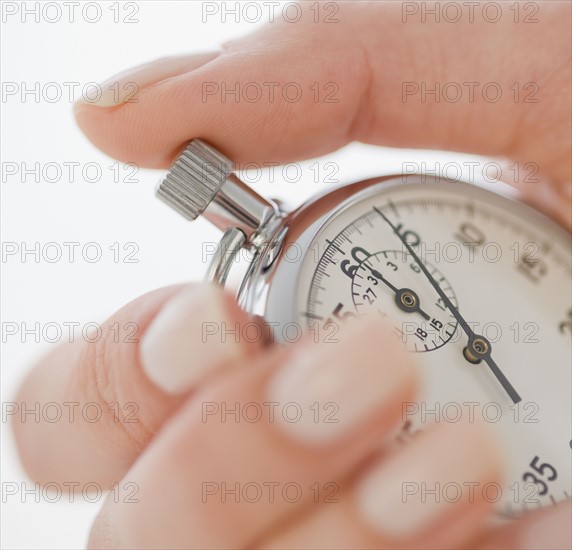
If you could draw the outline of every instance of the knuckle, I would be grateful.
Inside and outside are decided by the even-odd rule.
[[[139,404],[129,398],[130,393],[129,382],[131,378],[125,371],[129,370],[133,359],[125,355],[133,353],[129,348],[134,346],[125,346],[116,342],[113,338],[112,331],[104,331],[104,336],[96,342],[87,344],[83,350],[80,363],[86,400],[97,403],[101,411],[101,428],[100,433],[115,446],[120,445],[131,451],[140,452],[152,436],[151,430],[142,421]]]

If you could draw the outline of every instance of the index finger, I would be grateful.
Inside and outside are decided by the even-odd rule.
[[[354,140],[380,145],[453,150],[487,155],[504,156],[537,164],[543,173],[563,185],[569,185],[571,177],[570,63],[571,33],[569,26],[571,3],[543,2],[536,24],[517,24],[508,4],[502,4],[503,16],[495,25],[482,18],[453,22],[403,15],[401,2],[340,2],[335,24],[316,22],[309,12],[296,23],[274,22],[251,35],[227,44],[220,53],[159,60],[114,78],[102,86],[105,92],[99,103],[78,102],[75,113],[80,126],[93,143],[111,156],[147,167],[168,167],[185,142],[198,137],[208,140],[236,162],[289,162],[326,154]],[[538,87],[533,103],[514,91],[515,84],[520,91],[527,83]],[[139,92],[115,98],[115,92],[127,83],[135,84]],[[450,101],[442,92],[448,83],[462,95]],[[488,85],[502,92],[490,100],[483,90]],[[307,12],[312,8],[304,2],[301,8]]]

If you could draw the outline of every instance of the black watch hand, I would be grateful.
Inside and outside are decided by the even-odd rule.
[[[429,322],[431,318],[420,306],[420,300],[417,294],[413,290],[406,288],[398,289],[378,271],[368,265],[365,260],[362,265],[368,269],[374,277],[380,280],[395,293],[395,302],[399,309],[408,313],[418,313]]]
[[[469,340],[466,355],[470,360],[477,362],[481,359],[485,361],[493,373],[512,400],[516,404],[521,401],[521,397],[492,358],[492,347],[489,341],[482,336],[477,336],[445,293],[435,279],[397,229],[387,217],[378,209],[374,207],[374,209],[387,223],[403,244],[409,253],[414,259],[426,277],[439,295],[443,302],[452,313],[459,324],[467,335]]]

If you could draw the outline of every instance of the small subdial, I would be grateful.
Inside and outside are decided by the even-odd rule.
[[[406,252],[398,250],[383,251],[371,254],[362,248],[357,250],[355,259],[359,261],[352,278],[352,298],[357,312],[361,314],[377,314],[392,320],[396,335],[406,346],[409,351],[418,352],[433,351],[445,345],[454,335],[458,325],[455,318],[427,281],[415,260]],[[450,284],[442,274],[428,262],[423,263],[439,283],[441,287],[454,306],[458,307],[456,296]]]

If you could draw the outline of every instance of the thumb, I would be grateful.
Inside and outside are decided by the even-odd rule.
[[[168,167],[185,142],[201,136],[238,162],[290,161],[322,155],[355,140],[380,145],[457,150],[480,154],[505,156],[535,164],[553,180],[569,186],[571,137],[570,126],[570,3],[546,2],[540,5],[537,24],[518,23],[508,5],[499,5],[503,15],[495,25],[481,15],[454,22],[404,13],[402,3],[382,2],[341,2],[335,24],[316,23],[309,12],[297,23],[275,22],[246,37],[226,44],[220,53],[193,55],[159,60],[120,75],[105,83],[99,102],[80,101],[75,107],[78,124],[96,146],[114,157],[148,167]],[[483,92],[488,84],[496,91],[493,98]],[[301,9],[307,13],[310,7],[302,3]]]

